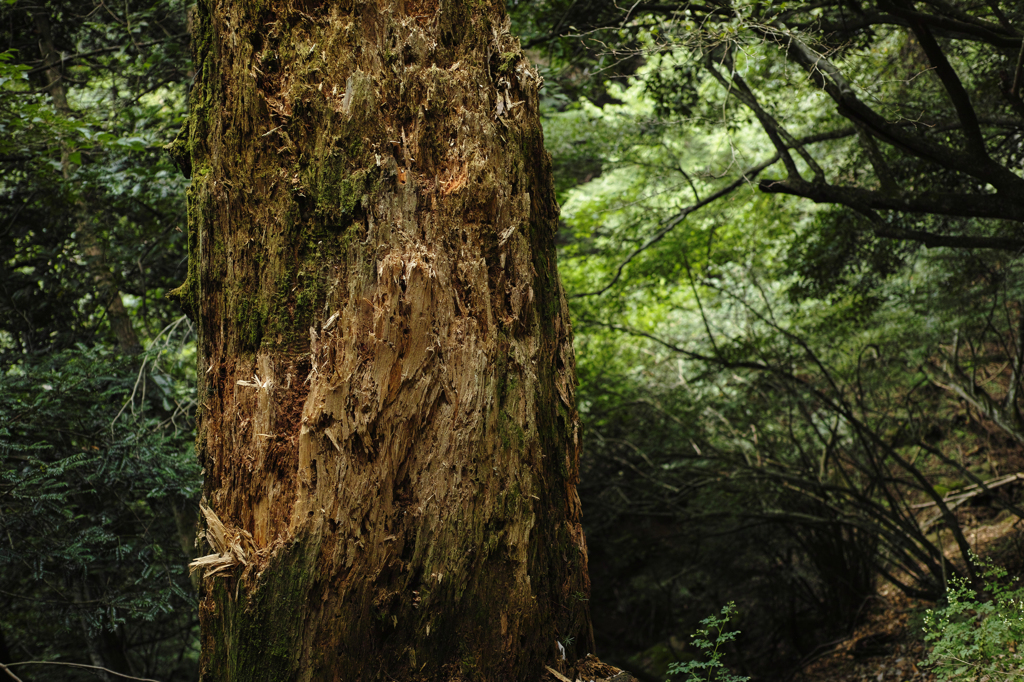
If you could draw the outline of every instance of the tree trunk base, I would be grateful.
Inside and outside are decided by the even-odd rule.
[[[540,682],[638,682],[636,678],[629,673],[609,664],[603,662],[593,654],[588,654],[571,666],[564,661],[559,661],[555,667],[546,666],[546,671],[542,676]]]

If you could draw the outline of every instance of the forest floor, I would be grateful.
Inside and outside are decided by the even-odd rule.
[[[887,583],[880,587],[877,595],[868,603],[862,624],[847,638],[809,664],[791,678],[792,682],[932,682],[936,676],[918,665],[927,655],[922,628],[924,611],[933,607],[933,603],[909,598],[893,586]],[[975,553],[1005,567],[1014,575],[1020,575],[1024,560],[1024,522],[1005,512],[988,519],[989,514],[964,510],[964,531]],[[954,564],[962,563],[951,537],[945,537],[946,557]]]
[[[889,585],[885,585],[869,606],[864,622],[849,637],[833,649],[808,665],[791,679],[795,682],[858,682],[894,680],[901,682],[917,681],[930,682],[935,679],[931,673],[917,666],[926,656],[927,652],[922,636],[920,615],[933,604],[911,599]]]

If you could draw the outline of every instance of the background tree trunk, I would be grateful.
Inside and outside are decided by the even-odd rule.
[[[199,320],[199,455],[206,473],[206,499],[237,551],[221,571],[202,580],[202,679],[527,680],[537,676],[562,642],[570,659],[591,649],[586,552],[577,497],[578,429],[571,330],[555,261],[556,205],[538,117],[538,77],[511,36],[501,0],[370,0],[362,2],[200,0],[193,26],[197,79],[189,124],[173,150],[191,166],[188,281],[175,292]]]
[[[96,295],[107,315],[110,327],[118,341],[119,348],[123,353],[134,354],[142,352],[142,347],[106,258],[105,249],[97,237],[95,226],[95,212],[91,210],[84,198],[79,198],[76,203],[78,209],[76,217],[76,233],[82,245],[82,251],[96,287]],[[49,17],[45,11],[37,9],[31,13],[39,40],[40,54],[45,67],[43,75],[46,80],[45,89],[50,96],[54,107],[62,116],[71,118],[75,115],[68,102],[60,53],[54,47]],[[62,168],[65,181],[73,183],[68,150],[65,146],[62,155]]]

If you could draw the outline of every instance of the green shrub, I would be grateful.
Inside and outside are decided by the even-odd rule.
[[[712,615],[701,621],[702,628],[692,635],[694,645],[705,652],[707,661],[691,661],[683,663],[674,662],[669,665],[668,671],[670,675],[686,674],[685,682],[746,682],[750,678],[731,674],[721,662],[723,656],[722,645],[736,639],[739,631],[725,632],[726,627],[735,614],[735,602],[730,602],[723,606],[719,615]]]
[[[924,622],[925,640],[934,647],[924,665],[932,666],[939,681],[999,682],[1024,679],[1024,657],[1018,650],[1024,643],[1024,586],[1019,585],[1019,579],[1007,580],[1007,571],[988,562],[972,557],[985,580],[984,594],[982,598],[961,579],[954,578],[947,590],[947,604],[944,608],[926,611]]]

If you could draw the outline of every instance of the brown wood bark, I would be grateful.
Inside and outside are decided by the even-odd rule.
[[[586,554],[577,491],[579,443],[571,330],[554,258],[557,211],[538,115],[539,78],[511,35],[501,0],[372,0],[348,2],[201,0],[193,24],[197,77],[190,120],[171,153],[189,154],[189,278],[175,293],[197,317],[199,332],[199,455],[205,470],[211,554],[201,561],[202,680],[536,680],[562,644],[570,661],[592,649]]]

